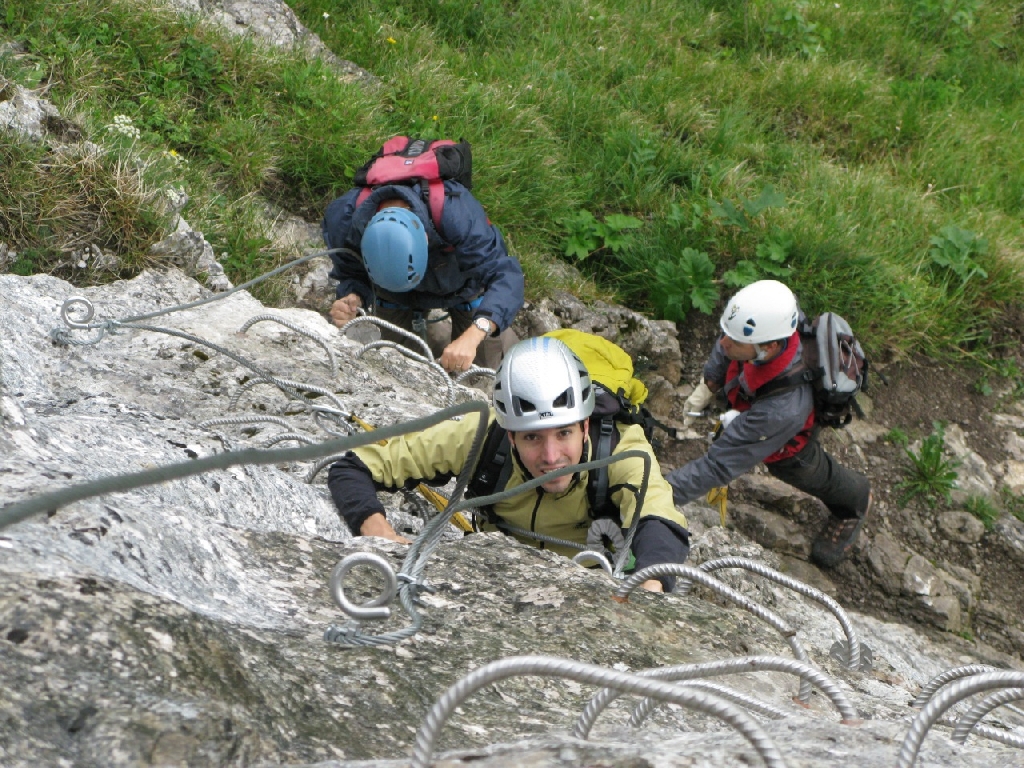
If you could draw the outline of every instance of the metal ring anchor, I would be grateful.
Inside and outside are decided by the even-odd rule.
[[[383,557],[371,552],[358,552],[343,558],[332,571],[329,582],[330,593],[336,603],[348,616],[358,620],[388,618],[391,614],[390,608],[386,607],[393,601],[398,589],[397,577],[391,566]],[[358,605],[351,603],[344,594],[343,580],[355,566],[366,565],[374,567],[385,578],[385,588],[378,596],[365,603]]]
[[[87,298],[79,296],[75,296],[69,298],[63,302],[60,311],[62,321],[71,328],[76,328],[83,329],[88,328],[95,314],[94,305]],[[76,309],[84,309],[85,316],[76,320],[72,319],[71,312]]]
[[[574,563],[586,567],[589,565],[598,565],[606,572],[608,576],[614,578],[612,566],[609,562],[607,557],[603,553],[591,550],[584,550],[575,555],[571,560]]]

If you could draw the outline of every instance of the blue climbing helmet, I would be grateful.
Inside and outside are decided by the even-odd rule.
[[[390,207],[377,212],[367,225],[362,238],[360,247],[364,265],[372,282],[386,290],[397,293],[410,291],[417,287],[424,277],[428,259],[427,237],[422,223],[417,215],[411,211],[400,207]]]

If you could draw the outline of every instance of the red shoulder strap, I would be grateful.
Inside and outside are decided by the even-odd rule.
[[[429,183],[429,203],[431,218],[439,235],[441,234],[441,223],[445,198],[444,182],[440,180],[431,180]]]

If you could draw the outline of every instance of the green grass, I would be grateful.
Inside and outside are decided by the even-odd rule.
[[[982,496],[970,496],[965,503],[965,509],[983,523],[985,530],[990,531],[993,529],[995,523],[999,516],[999,511],[993,503],[988,499]]]
[[[96,142],[111,144],[104,126],[123,113],[142,131],[136,142],[110,148],[119,158],[141,158],[140,188],[184,185],[192,200],[184,215],[213,242],[233,280],[249,278],[285,259],[269,246],[258,197],[315,222],[354,170],[390,134],[467,138],[473,145],[475,191],[523,264],[532,298],[554,288],[615,297],[632,307],[684,322],[688,312],[710,311],[743,280],[778,274],[793,285],[808,312],[836,309],[851,321],[871,353],[987,356],[994,317],[1024,294],[1020,262],[1024,200],[1024,33],[1011,0],[912,0],[797,3],[781,0],[675,3],[608,0],[599,6],[535,0],[352,0],[296,0],[291,7],[334,52],[378,76],[377,88],[342,82],[326,66],[286,52],[260,53],[254,45],[173,13],[93,0],[58,5],[42,0],[8,0],[0,19],[0,37],[23,41],[28,55],[0,59],[0,76],[38,86]],[[69,247],[66,238],[20,221],[14,205],[0,196],[0,237],[44,269],[53,271]],[[161,217],[111,210],[98,232],[112,248],[139,247],[163,235]],[[581,254],[571,227],[585,212],[604,224],[633,216],[642,225]],[[576,263],[596,282],[572,285],[550,276],[558,258]],[[19,171],[18,182],[31,197],[46,180]],[[164,153],[173,149],[188,163],[169,168]],[[116,243],[129,230],[131,246]]]

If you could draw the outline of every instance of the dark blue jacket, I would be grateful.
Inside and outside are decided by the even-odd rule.
[[[500,232],[488,220],[484,209],[466,188],[458,182],[446,181],[444,206],[439,231],[433,225],[426,200],[419,185],[385,185],[374,189],[365,201],[356,208],[360,188],[353,189],[327,206],[323,223],[323,237],[328,248],[348,248],[352,251],[331,254],[334,266],[330,276],[338,280],[337,296],[341,298],[351,293],[359,295],[365,306],[371,306],[375,297],[408,308],[422,310],[457,307],[479,297],[482,301],[473,311],[474,316],[488,317],[504,332],[524,304],[524,277],[518,261],[509,255]],[[381,202],[389,199],[401,199],[407,202],[423,223],[428,239],[428,267],[423,280],[416,289],[403,293],[391,293],[371,283],[358,252],[364,230]]]

